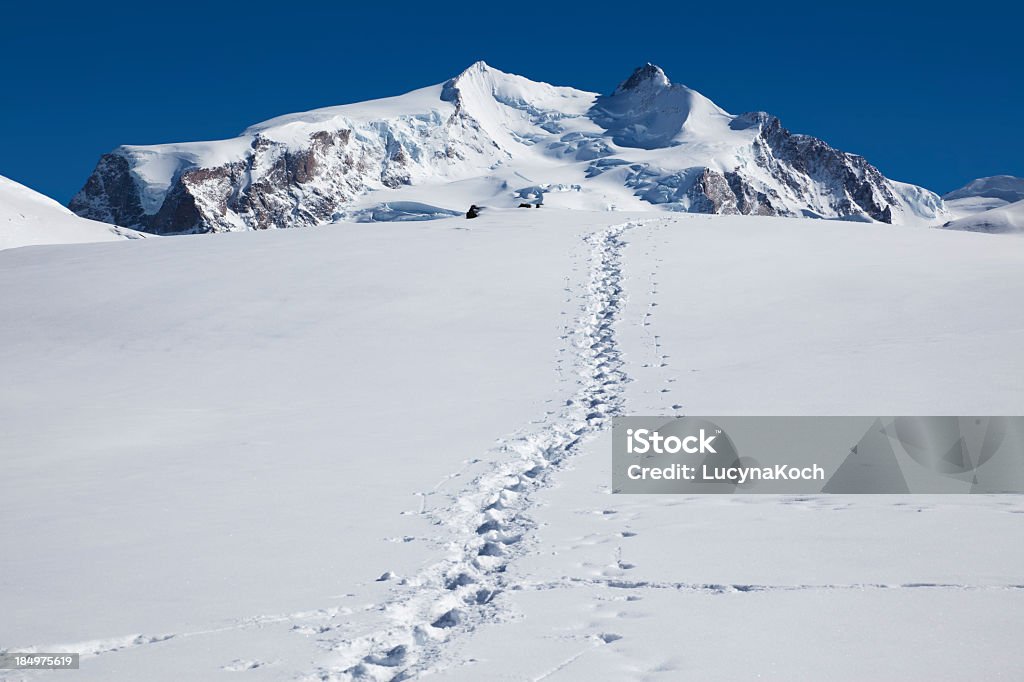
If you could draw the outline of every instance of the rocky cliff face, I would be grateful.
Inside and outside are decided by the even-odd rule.
[[[351,131],[322,132],[310,136],[306,149],[290,150],[258,136],[254,137],[248,150],[238,160],[210,167],[198,166],[177,169],[156,210],[148,213],[143,206],[139,179],[133,175],[133,158],[129,150],[120,150],[104,155],[84,187],[70,202],[69,207],[77,214],[117,224],[130,225],[155,234],[173,234],[226,231],[239,228],[260,229],[320,224],[329,220],[338,208],[366,189],[364,177],[372,163],[366,150],[351,144]]]
[[[477,63],[448,82],[399,97],[281,117],[253,127],[234,139],[217,142],[120,148],[104,156],[69,206],[77,215],[159,234],[170,234],[295,227],[322,224],[348,215],[358,203],[363,215],[392,215],[396,212],[365,210],[366,198],[377,195],[401,199],[403,187],[430,186],[442,198],[457,181],[470,179],[493,192],[476,201],[511,205],[526,193],[543,202],[549,193],[569,189],[583,197],[571,205],[630,208],[637,200],[675,211],[791,216],[856,217],[890,223],[936,220],[943,215],[942,200],[925,190],[889,180],[861,157],[835,150],[817,138],[789,133],[776,118],[762,112],[732,116],[699,93],[671,82],[657,66],[642,66],[608,97],[534,82]],[[558,181],[515,187],[538,170]]]
[[[764,112],[742,114],[731,123],[733,127],[739,129],[755,128],[758,132],[752,143],[753,158],[756,168],[763,170],[780,185],[777,190],[766,186],[759,189],[755,180],[739,166],[730,176],[730,186],[736,195],[740,212],[767,215],[792,215],[793,211],[782,206],[778,200],[780,193],[787,194],[792,201],[806,204],[801,213],[813,212],[822,216],[850,216],[864,214],[879,222],[893,223],[893,208],[900,204],[899,189],[862,157],[836,150],[817,138],[793,134],[783,128],[779,119]],[[940,210],[942,202],[936,197],[923,209],[928,212]],[[777,201],[772,204],[772,194]]]
[[[178,234],[311,226],[332,221],[355,197],[377,188],[397,188],[411,183],[417,165],[456,165],[462,160],[485,153],[471,118],[457,113],[419,132],[419,141],[428,141],[434,149],[431,159],[420,158],[422,147],[410,152],[405,143],[408,131],[397,132],[394,127],[409,127],[409,121],[345,127],[314,130],[301,139],[278,140],[258,132],[249,135],[247,148],[230,161],[214,165],[176,157],[176,149],[166,150],[177,166],[152,209],[147,211],[142,197],[153,189],[145,186],[146,157],[138,155],[135,148],[125,147],[103,156],[85,186],[70,202],[69,208],[80,215],[102,216],[103,221],[126,225],[157,234]]]

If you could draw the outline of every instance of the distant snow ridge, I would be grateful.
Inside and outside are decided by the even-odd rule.
[[[955,200],[976,197],[998,199],[1010,204],[1024,199],[1024,178],[1007,175],[997,175],[988,177],[978,178],[958,189],[943,196],[947,200]]]
[[[580,187],[579,191],[537,202],[576,208],[662,209],[673,211],[862,219],[893,223],[933,224],[950,219],[940,198],[927,190],[887,179],[862,157],[842,152],[813,137],[791,134],[774,116],[761,112],[733,116],[696,91],[672,82],[657,65],[642,65],[609,96],[540,83],[477,62],[450,81],[396,97],[282,116],[249,128],[237,138],[213,142],[121,147],[102,157],[85,185],[68,206],[79,215],[159,234],[211,232],[307,226],[331,222],[361,210],[363,218],[385,220],[406,215],[404,211],[364,212],[364,208],[411,201],[463,211],[471,203],[513,207],[523,191],[541,187]]]

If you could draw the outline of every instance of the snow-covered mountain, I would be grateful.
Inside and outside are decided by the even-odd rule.
[[[836,150],[817,138],[789,133],[777,118],[761,111],[733,116],[699,93],[669,80],[661,69],[651,63],[639,68],[609,96],[535,82],[477,62],[452,80],[397,97],[282,116],[251,127],[234,139],[210,142],[121,147],[105,155],[69,207],[78,215],[160,234],[210,232],[316,225],[335,220],[421,219],[478,204],[513,206],[525,202],[594,209],[650,209],[652,205],[671,211],[858,219],[900,224],[936,224],[950,218],[939,196],[919,187],[889,180],[862,157]]]
[[[79,217],[57,202],[6,177],[0,176],[0,250],[30,245],[111,241],[145,236],[134,231]]]

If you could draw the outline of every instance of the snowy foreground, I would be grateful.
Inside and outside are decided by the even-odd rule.
[[[83,652],[79,672],[0,673],[0,679],[151,680],[247,679],[632,680],[959,680],[1024,678],[1024,653],[1016,642],[1024,606],[1024,501],[1014,496],[626,496],[609,494],[611,414],[1019,414],[1024,406],[1024,240],[1011,236],[799,219],[562,211],[546,207],[419,223],[341,224],[315,228],[15,249],[0,253],[0,446],[5,471],[0,480],[0,649]]]

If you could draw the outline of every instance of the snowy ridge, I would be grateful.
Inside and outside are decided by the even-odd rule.
[[[998,175],[974,179],[966,185],[943,196],[944,200],[956,200],[974,197],[998,199],[1008,203],[1024,200],[1024,178],[1007,175]]]
[[[640,210],[654,206],[667,211],[845,218],[901,224],[936,224],[950,218],[940,198],[922,188],[891,181],[861,157],[836,150],[814,137],[790,134],[776,118],[762,112],[733,116],[698,92],[671,82],[659,66],[642,65],[609,96],[540,83],[477,62],[449,81],[396,97],[281,116],[248,128],[238,138],[211,142],[121,147],[105,155],[69,207],[79,215],[161,234],[229,231],[319,225],[358,213],[374,215],[378,206],[406,200],[449,211],[464,211],[471,203],[514,207],[525,191],[540,188],[535,201],[569,208]],[[551,195],[544,187],[575,187],[571,195]]]
[[[533,493],[549,483],[549,475],[587,439],[610,424],[610,418],[622,410],[621,386],[628,381],[614,339],[613,327],[623,299],[621,284],[621,252],[624,247],[623,234],[641,223],[633,220],[586,236],[591,250],[586,305],[574,333],[579,389],[562,410],[539,429],[532,427],[503,441],[499,448],[505,455],[491,472],[482,475],[447,507],[428,512],[437,523],[455,527],[462,543],[452,547],[449,558],[404,581],[403,586],[384,607],[395,624],[387,630],[351,640],[335,641],[329,646],[347,662],[333,668],[316,670],[312,680],[399,680],[441,665],[439,648],[446,640],[483,622],[493,622],[499,608],[495,599],[510,586],[504,577],[505,567],[530,544],[528,534],[533,525],[527,514]]]

